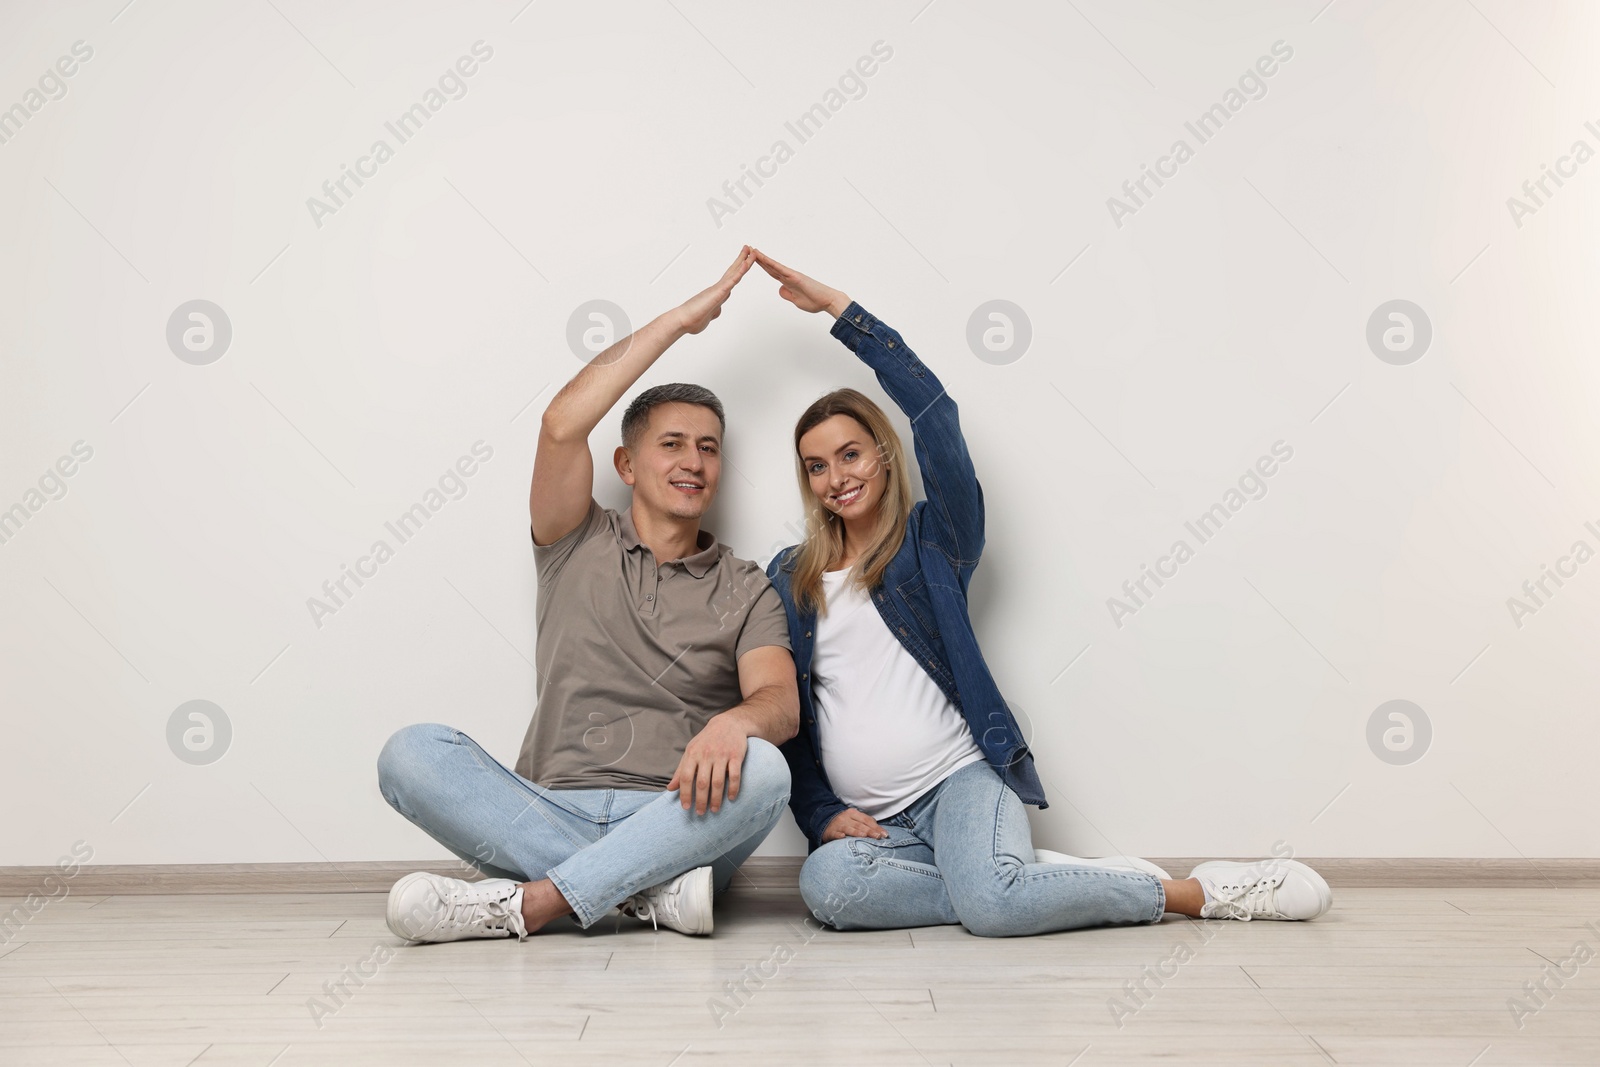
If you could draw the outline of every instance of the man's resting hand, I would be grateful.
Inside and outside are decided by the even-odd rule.
[[[703,729],[688,744],[674,775],[667,785],[667,790],[680,789],[682,807],[687,811],[692,804],[696,814],[719,811],[726,791],[727,800],[734,800],[738,795],[742,766],[747,750],[746,730],[736,718],[724,713],[711,718]]]

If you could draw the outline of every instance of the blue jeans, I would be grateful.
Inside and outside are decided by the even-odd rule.
[[[786,761],[775,746],[758,738],[749,738],[738,798],[700,816],[681,807],[679,791],[593,790],[550,790],[528,781],[497,762],[469,737],[443,724],[418,724],[398,730],[385,745],[378,759],[379,789],[391,806],[459,857],[488,875],[523,882],[549,878],[572,907],[576,921],[585,928],[630,896],[700,866],[712,866],[715,892],[725,890],[736,870],[776,825],[789,798],[790,779]]]
[[[1105,925],[1152,923],[1161,920],[1166,899],[1159,879],[1144,873],[1074,865],[1035,863],[1030,829],[1022,802],[985,761],[958,769],[904,811],[879,821],[889,835],[886,839],[848,837],[823,844],[806,859],[799,878],[803,899],[816,918],[841,930],[898,928],[960,923],[976,936],[1018,936]]]

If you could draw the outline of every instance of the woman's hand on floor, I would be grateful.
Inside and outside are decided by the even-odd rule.
[[[755,261],[771,276],[780,282],[779,295],[804,311],[813,313],[825,310],[836,319],[850,304],[850,298],[842,292],[824,285],[809,277],[783,265],[759,250],[755,250]]]
[[[849,808],[834,817],[827,826],[822,837],[824,843],[846,837],[858,837],[882,839],[889,837],[887,833],[876,820],[855,808]]]

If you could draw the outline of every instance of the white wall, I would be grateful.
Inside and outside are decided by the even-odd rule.
[[[0,149],[0,508],[42,503],[0,549],[0,686],[6,742],[0,864],[49,864],[82,838],[103,863],[359,860],[443,856],[378,796],[373,760],[389,732],[414,720],[448,721],[511,761],[533,708],[534,590],[524,505],[540,407],[580,365],[565,340],[569,315],[586,300],[614,300],[638,325],[710,283],[745,240],[846,291],[904,333],[957,397],[989,503],[989,548],[974,588],[975,618],[997,678],[1026,715],[1053,804],[1034,821],[1040,843],[1090,853],[1257,854],[1283,839],[1302,855],[1593,856],[1600,853],[1589,788],[1600,734],[1593,708],[1600,563],[1588,563],[1519,621],[1506,602],[1580,540],[1600,549],[1593,302],[1600,162],[1588,162],[1518,219],[1506,202],[1580,141],[1600,149],[1600,81],[1590,60],[1600,17],[1584,5],[1417,3],[1048,3],[616,4],[217,4],[108,2],[8,8],[0,38],[0,106],[15,104],[79,40],[94,52]],[[876,386],[845,350],[753,273],[710,330],[673,348],[647,381],[703,381],[729,404],[731,475],[709,526],[745,555],[766,559],[799,512],[785,440],[804,403],[834,385]],[[479,441],[494,457],[335,614],[314,625],[308,603]],[[180,361],[165,338],[169,316],[195,298],[216,302],[232,324],[231,346],[207,366]],[[991,298],[1015,302],[1031,321],[1032,345],[1013,363],[980,361],[965,339],[972,312]],[[220,761],[190,766],[168,748],[168,719],[195,698],[223,707],[233,735]],[[1421,306],[1434,332],[1423,358],[1395,366],[1368,348],[1367,319],[1394,298]],[[1421,760],[1393,766],[1368,747],[1368,719],[1395,698],[1424,708],[1433,736]],[[1206,545],[1184,530],[1280,440],[1294,454]],[[384,129],[480,39],[493,54],[406,144]],[[880,40],[893,54],[806,144],[785,128]],[[1293,53],[1205,144],[1185,128],[1281,40]],[[1198,551],[1119,627],[1106,602],[1181,537]],[[334,214],[314,220],[306,201],[382,137],[395,152]],[[706,201],[783,138],[795,152],[735,213],[716,220]],[[1194,156],[1118,221],[1106,202],[1182,137]],[[80,440],[93,450],[56,501],[26,494]],[[766,851],[804,851],[788,820]],[[607,472],[614,419],[593,440]]]

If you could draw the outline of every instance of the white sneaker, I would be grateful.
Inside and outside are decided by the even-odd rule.
[[[709,865],[692,870],[628,898],[618,906],[621,912],[643,920],[649,919],[656,930],[662,925],[688,935],[710,935],[713,929],[713,871]]]
[[[1035,848],[1035,862],[1094,866],[1117,870],[1131,870],[1145,873],[1166,881],[1174,880],[1167,871],[1154,864],[1140,858],[1127,856],[1116,856],[1100,858],[1080,858],[1048,850]]]
[[[386,924],[395,935],[412,942],[443,942],[475,938],[501,938],[515,935],[520,941],[528,935],[521,912],[523,891],[519,883],[506,879],[488,879],[472,882],[417,871],[402,878],[391,888],[386,909]]]
[[[1201,918],[1292,920],[1299,921],[1317,919],[1331,908],[1332,894],[1328,883],[1310,867],[1298,861],[1285,859],[1269,859],[1253,862],[1211,861],[1199,864],[1188,875],[1199,880],[1210,898],[1201,911]]]

